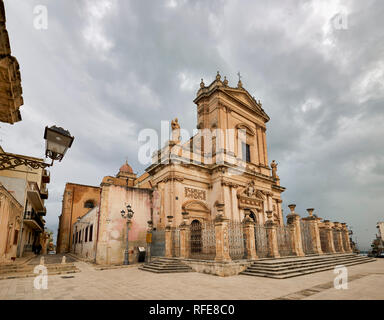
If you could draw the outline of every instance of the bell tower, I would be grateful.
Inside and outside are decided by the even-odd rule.
[[[202,78],[194,103],[197,105],[197,129],[219,130],[223,133],[225,138],[222,138],[221,148],[224,153],[233,154],[237,159],[242,160],[246,163],[257,167],[259,172],[270,175],[267,152],[266,135],[266,124],[270,119],[262,107],[260,100],[256,101],[243,86],[239,72],[239,80],[236,87],[230,87],[225,76],[222,82],[220,73],[218,71],[216,77],[210,85],[206,86]]]

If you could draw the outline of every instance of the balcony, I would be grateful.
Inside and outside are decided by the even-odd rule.
[[[42,180],[43,183],[49,183],[50,181],[50,172],[48,170],[44,169],[43,171]]]
[[[30,227],[35,230],[42,231],[44,230],[44,224],[42,220],[39,216],[39,215],[34,212],[34,210],[30,211],[25,212],[24,217],[24,224]]]
[[[38,186],[36,182],[30,182],[29,180],[28,184],[27,195],[29,201],[32,205],[36,212],[39,212],[44,210],[44,206],[40,195],[40,191]]]

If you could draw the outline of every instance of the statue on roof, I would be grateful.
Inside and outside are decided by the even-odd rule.
[[[175,118],[175,119],[171,121],[171,124],[172,130],[179,129],[180,129],[180,126],[178,122],[178,118]]]

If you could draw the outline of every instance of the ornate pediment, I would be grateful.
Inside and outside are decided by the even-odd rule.
[[[247,186],[239,189],[237,193],[237,196],[239,200],[239,206],[242,208],[252,208],[261,209],[263,203],[265,199],[265,197],[264,193],[260,190],[256,189],[256,187],[254,181],[250,181]]]
[[[269,121],[269,117],[265,112],[260,101],[257,102],[248,92],[247,90],[243,89],[231,88],[227,87],[227,88],[222,89],[227,95],[236,101],[254,111],[267,121]]]

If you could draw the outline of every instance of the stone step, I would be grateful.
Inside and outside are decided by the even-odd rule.
[[[16,266],[5,268],[0,268],[0,273],[3,272],[8,272],[8,271],[12,272],[16,272],[24,270],[32,270],[37,266],[35,265],[18,265],[20,266]],[[70,263],[66,264],[47,264],[43,265],[49,270],[52,269],[71,268],[75,267],[74,264],[68,264]]]
[[[318,264],[303,266],[290,267],[286,268],[274,269],[263,268],[257,267],[252,267],[252,266],[247,269],[247,271],[266,272],[273,274],[282,274],[287,273],[304,270],[308,270],[325,267],[330,266],[334,267],[338,265],[345,265],[349,263],[354,263],[363,262],[366,260],[356,259],[349,259],[351,260],[346,260],[341,263],[339,262],[328,263]]]
[[[186,269],[191,269],[190,267],[186,266],[181,266],[183,265],[178,266],[170,267],[165,268],[160,266],[154,265],[144,265],[141,267],[151,268],[159,270],[176,270],[181,269],[179,270]]]
[[[11,279],[22,278],[31,277],[35,277],[38,275],[32,272],[26,272],[10,273],[0,274],[0,280]],[[48,276],[52,275],[69,274],[76,273],[80,272],[80,270],[76,268],[77,269],[59,270],[48,271]]]
[[[352,261],[357,261],[364,260],[364,258],[360,257],[355,257],[351,258],[347,258],[334,260],[321,261],[317,261],[312,263],[308,262],[304,263],[299,262],[295,263],[289,263],[282,265],[269,265],[265,264],[257,263],[252,264],[249,268],[252,269],[263,269],[272,271],[293,269],[295,268],[309,266],[318,266],[330,264],[344,264],[342,263],[354,260]]]
[[[306,257],[289,257],[274,259],[267,259],[254,262],[255,263],[262,264],[266,264],[272,266],[276,266],[293,263],[309,263],[317,261],[329,261],[346,258],[349,257],[355,257],[359,255],[353,254],[344,254],[340,255],[338,254],[336,255],[327,255],[315,256],[310,258]]]
[[[270,270],[266,271],[264,270],[258,271],[254,269],[249,271],[249,268],[239,274],[253,276],[266,277],[278,279],[283,279],[293,277],[319,272],[330,270],[334,268],[339,263],[335,263],[321,266],[307,267],[301,267],[282,272],[275,272]],[[371,262],[376,260],[368,258],[369,259],[364,259],[352,260],[344,262],[343,265],[348,266],[356,265]]]
[[[158,273],[163,273],[184,272],[193,272],[192,268],[181,262],[177,259],[169,258],[157,258],[152,261],[152,262],[144,264],[143,266],[139,267],[140,270]]]
[[[143,266],[139,268],[140,270],[152,272],[157,273],[176,273],[189,272],[193,272],[193,270],[192,269],[187,267],[188,268],[174,269],[159,269],[148,266]]]

